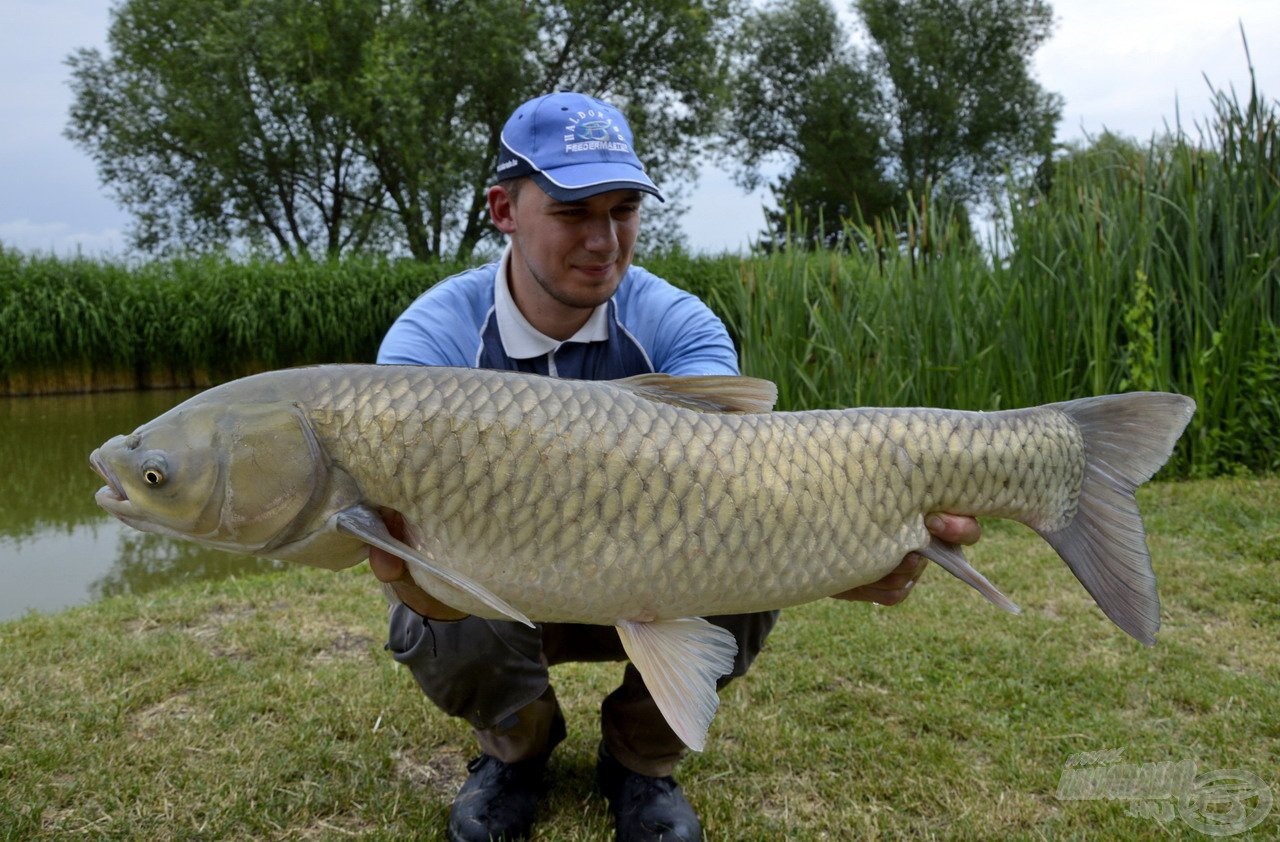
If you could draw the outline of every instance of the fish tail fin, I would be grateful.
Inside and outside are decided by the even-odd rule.
[[[1072,419],[1080,429],[1084,443],[1085,465],[1074,518],[1063,527],[1037,530],[1060,555],[1107,616],[1126,633],[1150,646],[1159,627],[1159,601],[1144,528],[1133,492],[1167,461],[1175,444],[1195,412],[1195,401],[1177,394],[1138,392],[1090,398],[1049,405]]]

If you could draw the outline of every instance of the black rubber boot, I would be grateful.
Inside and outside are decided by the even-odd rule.
[[[597,770],[597,785],[606,797],[615,820],[616,835],[619,842],[693,842],[702,839],[700,821],[673,777],[649,777],[624,768],[602,745],[599,751]]]
[[[527,838],[533,823],[537,800],[541,790],[546,761],[542,758],[509,764],[491,756],[482,754],[468,763],[469,776],[457,794],[450,809],[447,831],[449,842],[488,842],[492,840],[520,840]]]

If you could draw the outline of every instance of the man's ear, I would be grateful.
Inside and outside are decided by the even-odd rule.
[[[492,222],[500,231],[506,234],[512,234],[516,228],[514,217],[514,204],[510,194],[505,186],[499,184],[488,187],[487,196],[488,206]]]

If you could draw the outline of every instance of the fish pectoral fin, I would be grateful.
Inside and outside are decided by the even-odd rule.
[[[649,400],[704,412],[745,413],[767,413],[772,411],[777,397],[777,387],[773,382],[757,378],[726,375],[677,376],[658,373],[649,373],[611,381],[613,385],[628,389]]]
[[[993,604],[1011,613],[1020,614],[1021,609],[993,585],[980,573],[969,564],[959,545],[948,543],[934,537],[928,546],[917,552],[935,562],[962,581],[974,588]]]
[[[626,653],[641,675],[654,700],[675,733],[692,750],[701,751],[705,744],[706,735],[718,705],[717,679],[732,670],[738,647],[732,633],[701,618],[694,617],[654,622],[618,621],[616,628]]]
[[[427,559],[415,549],[392,536],[379,515],[363,506],[357,506],[338,513],[335,517],[335,524],[338,529],[354,536],[368,544],[381,549],[404,560],[412,572],[426,579],[450,586],[468,594],[509,618],[531,627],[535,626],[525,615],[475,581],[455,571]]]

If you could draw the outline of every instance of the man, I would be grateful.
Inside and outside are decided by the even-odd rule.
[[[702,302],[631,263],[644,193],[663,199],[633,151],[631,132],[617,108],[578,93],[555,93],[520,105],[504,126],[496,183],[486,194],[492,221],[510,240],[500,261],[447,279],[424,294],[392,326],[379,353],[379,363],[475,366],[583,379],[613,379],[654,371],[672,374],[738,374],[736,353],[722,324]],[[543,623],[538,629],[462,615],[416,587],[399,559],[374,549],[369,560],[376,576],[392,585],[404,603],[391,610],[389,650],[409,668],[428,697],[444,711],[470,721],[482,747],[449,813],[450,840],[518,839],[529,833],[546,758],[565,735],[565,724],[548,679],[547,665],[568,661],[626,660],[613,628]],[[611,807],[619,840],[690,840],[702,837],[698,818],[671,775],[685,747],[670,729],[633,666],[626,666],[622,685],[603,701],[597,780]],[[773,626],[778,612],[707,618],[731,632],[739,645],[734,667],[721,684],[745,673]],[[891,605],[903,599],[923,571],[925,561],[913,555],[882,581],[839,596]],[[929,528],[945,540],[970,544],[979,537],[976,521],[942,515]]]

